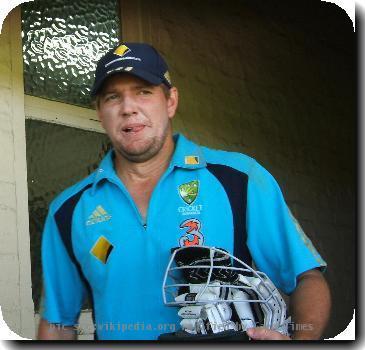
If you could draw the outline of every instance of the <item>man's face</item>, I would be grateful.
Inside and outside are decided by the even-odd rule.
[[[100,95],[100,101],[97,111],[99,118],[115,149],[121,156],[133,162],[143,162],[150,159],[158,153],[166,142],[167,138],[172,136],[170,121],[174,115],[177,107],[178,97],[176,88],[170,88],[170,97],[166,97],[162,86],[151,85],[145,81],[129,74],[118,74],[108,79],[104,86]]]

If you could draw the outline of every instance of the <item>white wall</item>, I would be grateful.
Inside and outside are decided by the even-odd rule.
[[[4,22],[0,39],[0,140],[1,160],[0,183],[0,302],[4,320],[15,333],[27,338],[34,338],[35,331],[34,322],[34,309],[31,294],[31,278],[28,218],[27,180],[26,163],[24,101],[21,58],[20,18],[20,12],[17,8],[10,13]]]

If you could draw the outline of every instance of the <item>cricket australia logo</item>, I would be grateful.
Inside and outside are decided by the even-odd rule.
[[[106,210],[100,205],[98,205],[90,216],[89,216],[87,222],[86,220],[86,224],[87,226],[92,225],[110,220],[112,216],[108,214]]]
[[[179,194],[185,203],[189,205],[193,203],[197,197],[199,189],[199,184],[198,180],[193,180],[193,181],[183,184],[181,184],[178,188]]]
[[[180,229],[187,229],[184,235],[180,238],[179,243],[180,247],[183,247],[195,245],[203,245],[204,241],[204,237],[201,231],[200,232],[201,226],[202,226],[200,221],[196,219],[190,219],[186,220],[180,224]]]
[[[202,210],[203,210],[203,205],[201,204],[193,204],[195,201],[198,195],[199,189],[199,181],[197,180],[193,180],[193,181],[186,183],[182,184],[178,187],[178,191],[181,199],[188,205],[178,207],[178,212],[183,215],[200,215]]]

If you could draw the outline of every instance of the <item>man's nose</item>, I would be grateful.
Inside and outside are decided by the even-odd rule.
[[[137,105],[135,100],[132,96],[126,95],[122,97],[120,105],[120,114],[125,117],[126,117],[137,114]]]

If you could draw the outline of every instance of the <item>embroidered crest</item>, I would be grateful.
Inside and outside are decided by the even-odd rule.
[[[180,197],[184,200],[185,203],[189,204],[189,205],[193,203],[197,197],[199,189],[199,184],[198,180],[193,180],[193,181],[183,184],[180,185],[178,189]]]

